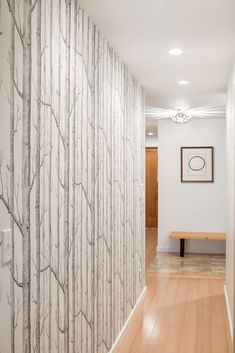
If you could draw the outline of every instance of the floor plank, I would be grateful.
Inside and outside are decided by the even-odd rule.
[[[184,275],[178,274],[178,275],[155,273],[150,273],[146,272],[146,285],[148,289],[146,296],[142,304],[136,313],[133,321],[117,353],[231,353],[232,351],[223,290],[224,282],[224,278],[213,276],[207,277]],[[148,267],[155,256],[156,248],[156,232],[153,230],[148,230],[146,234],[146,266]],[[154,245],[155,249],[151,249]]]
[[[152,262],[156,255],[157,241],[157,229],[155,228],[147,228],[146,231],[146,254],[145,261],[146,269],[148,268],[151,262]]]

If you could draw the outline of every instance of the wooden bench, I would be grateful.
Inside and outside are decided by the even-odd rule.
[[[188,239],[208,240],[226,240],[226,233],[203,232],[186,232],[174,231],[169,234],[170,238],[175,239],[180,239],[180,256],[183,257],[184,257],[185,247],[185,240]]]

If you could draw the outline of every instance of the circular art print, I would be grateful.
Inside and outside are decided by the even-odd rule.
[[[181,147],[181,182],[214,182],[213,159],[213,147],[209,146],[203,147]]]

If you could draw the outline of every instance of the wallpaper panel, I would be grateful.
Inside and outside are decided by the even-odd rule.
[[[11,234],[2,236],[1,247],[0,294],[0,353],[12,352],[101,353],[109,351],[133,308],[144,287],[144,96],[143,90],[76,0],[35,0],[0,0],[0,107],[0,229],[12,228]]]

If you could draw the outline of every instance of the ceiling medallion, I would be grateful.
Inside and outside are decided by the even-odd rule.
[[[192,117],[191,115],[184,113],[186,112],[181,111],[177,111],[176,114],[175,114],[171,116],[171,120],[176,123],[186,123],[190,121]]]

